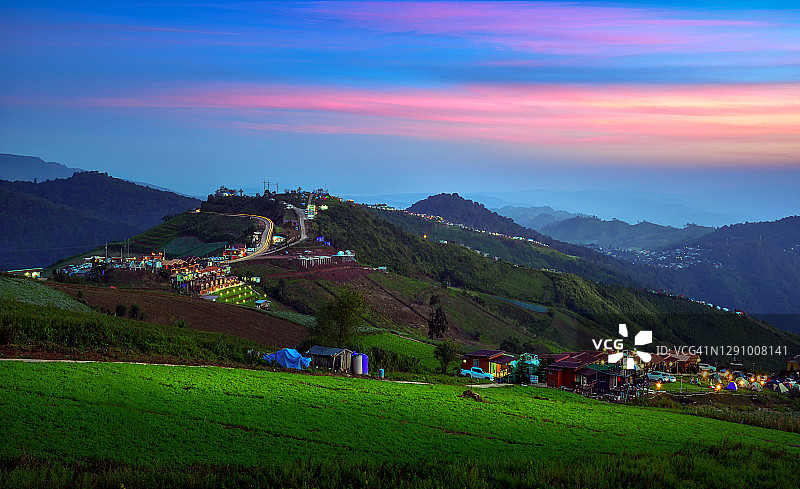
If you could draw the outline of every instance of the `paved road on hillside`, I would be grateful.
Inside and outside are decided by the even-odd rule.
[[[274,227],[273,222],[268,218],[261,216],[246,214],[224,214],[228,216],[247,217],[261,221],[264,225],[264,232],[262,233],[261,240],[257,249],[253,253],[241,258],[229,261],[228,263],[236,263],[257,258],[266,253],[267,250],[271,244]]]

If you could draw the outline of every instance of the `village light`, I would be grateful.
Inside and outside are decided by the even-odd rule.
[[[656,389],[660,389],[661,388],[661,384],[662,383],[658,382],[656,384]]]

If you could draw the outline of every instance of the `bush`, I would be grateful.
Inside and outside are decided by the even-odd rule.
[[[117,304],[115,310],[115,315],[118,317],[125,317],[126,313],[126,306],[123,304]]]

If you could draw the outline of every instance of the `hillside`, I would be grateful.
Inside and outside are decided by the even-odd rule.
[[[417,202],[408,208],[408,212],[439,216],[453,223],[461,224],[473,229],[502,234],[507,236],[529,238],[541,242],[562,253],[582,258],[603,268],[611,275],[619,275],[619,270],[615,259],[605,256],[585,247],[557,240],[531,229],[523,227],[512,220],[488,209],[481,203],[465,199],[456,193],[452,194],[441,193]],[[621,283],[629,284],[630,278],[625,279],[620,276],[615,280]]]
[[[65,179],[50,180],[36,183],[0,181],[0,201],[3,211],[0,221],[0,269],[45,266],[61,258],[101,246],[107,241],[115,241],[131,237],[161,222],[164,216],[178,213],[199,206],[198,200],[138,185],[97,172],[82,172]]]
[[[440,194],[419,202],[411,207],[422,213],[441,215],[448,220],[469,225],[480,224],[484,229],[514,236],[532,237],[567,255],[579,257],[603,272],[599,275],[592,269],[574,269],[568,270],[591,279],[666,291],[758,315],[784,330],[800,334],[800,304],[794,299],[800,286],[800,217],[790,217],[773,222],[740,224],[722,227],[715,231],[694,225],[678,229],[643,223],[632,226],[621,221],[604,222],[594,218],[577,218],[553,224],[566,227],[588,225],[586,229],[593,229],[609,240],[628,239],[628,243],[660,247],[659,255],[665,257],[656,262],[653,253],[640,256],[635,253],[604,250],[607,254],[601,254],[582,246],[568,243],[527,230],[490,211],[478,203],[466,200],[455,194]],[[695,261],[686,259],[687,252],[697,254]],[[674,239],[682,239],[681,244],[675,244]],[[537,266],[536,259],[530,263]],[[642,260],[648,256],[651,261]]]
[[[541,234],[531,229],[525,228],[514,222],[514,220],[500,215],[486,208],[483,204],[466,199],[456,193],[450,194],[443,193],[418,201],[406,210],[413,213],[441,216],[451,222],[462,224],[471,228],[494,232],[512,236],[519,236],[536,239],[544,238]]]
[[[71,177],[76,172],[82,172],[83,170],[76,168],[69,168],[61,164],[54,162],[46,162],[40,158],[31,156],[24,156],[9,154],[0,154],[0,180],[13,181],[40,181]]]
[[[435,242],[444,241],[465,246],[478,252],[484,253],[490,257],[497,257],[512,263],[538,269],[550,269],[562,272],[573,273],[595,281],[633,285],[634,281],[628,276],[617,271],[611,264],[612,259],[592,253],[593,261],[562,253],[553,247],[546,247],[523,240],[510,239],[442,223],[403,212],[372,209],[369,210],[379,217],[417,236],[426,236],[429,241]]]
[[[355,250],[362,264],[387,267],[398,274],[450,285],[466,290],[543,305],[553,310],[542,323],[529,323],[524,318],[521,324],[532,338],[554,341],[565,348],[574,347],[591,348],[590,338],[616,337],[616,324],[624,321],[635,329],[651,329],[658,345],[713,345],[725,340],[737,345],[767,344],[786,345],[789,351],[800,350],[800,337],[786,333],[749,318],[712,310],[706,306],[633,288],[593,282],[571,274],[540,271],[486,258],[460,246],[436,243],[412,235],[372,214],[364,207],[346,204],[335,204],[315,219],[314,227],[338,248]],[[760,365],[781,365],[782,358],[746,357]]]
[[[605,221],[595,217],[575,217],[575,218],[554,222],[538,229],[543,233],[555,239],[575,244],[590,244],[608,248],[643,249],[651,250],[676,246],[682,243],[695,241],[713,232],[714,228],[698,226],[690,224],[683,228],[675,228],[668,226],[663,226],[644,221],[633,225],[620,220]]]

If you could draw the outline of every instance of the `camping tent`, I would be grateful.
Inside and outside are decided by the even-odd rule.
[[[264,355],[263,359],[287,368],[302,369],[308,367],[311,360],[309,357],[304,357],[294,349],[290,349],[284,348],[272,354]]]
[[[777,390],[781,393],[787,393],[789,390],[786,386],[785,384],[778,384],[777,386]]]
[[[732,381],[732,382],[729,383],[727,387],[728,390],[734,390],[734,391],[738,390],[737,385],[736,383]]]
[[[753,382],[750,387],[751,387],[752,390],[757,391],[761,391],[763,390],[761,384],[758,382]]]

